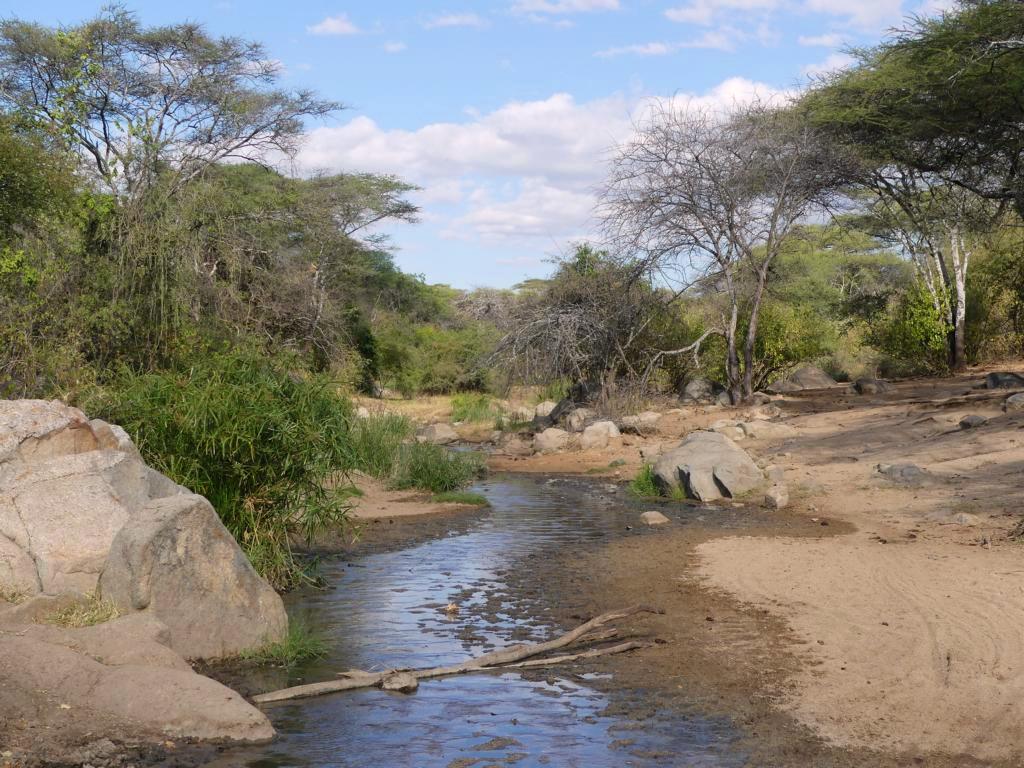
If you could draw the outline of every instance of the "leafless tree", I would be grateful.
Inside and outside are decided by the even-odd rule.
[[[630,142],[619,148],[602,198],[601,211],[612,250],[636,258],[653,281],[679,294],[698,284],[725,295],[717,324],[710,331],[726,339],[728,388],[735,403],[753,394],[755,353],[759,317],[775,259],[796,227],[834,198],[844,171],[844,159],[793,113],[768,103],[758,102],[720,114],[690,105],[658,104]],[[692,345],[663,354],[684,354],[695,350]],[[743,324],[746,328],[743,340],[738,337]]]

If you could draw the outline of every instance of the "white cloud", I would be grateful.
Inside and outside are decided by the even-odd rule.
[[[847,0],[806,0],[806,7],[808,11],[844,17],[856,26],[864,28],[876,28],[899,20],[902,15],[902,0],[858,0],[854,2]]]
[[[679,43],[670,43],[653,42],[644,44],[637,44],[611,48],[596,52],[594,55],[600,58],[610,58],[629,54],[643,56],[661,56],[668,55],[677,51],[679,48]]]
[[[326,17],[317,24],[307,27],[307,32],[314,35],[326,36],[345,35],[354,35],[359,33],[360,29],[344,13],[334,16]]]
[[[781,0],[694,0],[688,5],[672,8],[665,11],[666,18],[677,23],[696,24],[706,26],[712,24],[724,11],[731,21],[737,20],[738,12],[766,12],[778,8]]]
[[[805,76],[814,77],[825,75],[845,69],[851,66],[856,61],[853,57],[849,55],[841,53],[836,53],[829,56],[823,61],[818,63],[805,66],[802,71]]]
[[[568,14],[601,11],[612,11],[619,10],[621,6],[619,0],[517,0],[513,3],[512,11],[516,13],[529,14]]]
[[[481,28],[487,26],[487,21],[476,13],[464,13],[460,14],[447,14],[436,17],[424,23],[425,29],[430,29],[456,27],[466,27]]]
[[[807,47],[838,47],[844,43],[844,36],[838,33],[828,33],[824,34],[811,36],[799,36],[798,41],[799,45]]]
[[[564,92],[539,101],[511,102],[489,113],[470,112],[463,122],[432,123],[415,130],[388,130],[362,115],[342,125],[316,128],[309,135],[296,161],[298,171],[364,171],[395,174],[425,189],[418,198],[428,216],[450,238],[535,242],[543,238],[556,243],[586,235],[594,202],[593,189],[603,180],[612,148],[632,136],[635,117],[645,115],[653,101],[648,97],[618,95],[583,103]],[[781,92],[742,78],[731,78],[704,94],[680,94],[670,100],[679,110],[695,106],[722,111],[758,96],[771,97]]]
[[[394,54],[402,52],[407,49],[406,43],[399,41],[389,41],[384,44],[383,49],[386,52],[390,54]]]
[[[709,30],[692,40],[671,43],[655,42],[614,47],[597,52],[593,55],[599,58],[610,58],[626,55],[649,56],[663,56],[670,55],[687,48],[706,49],[714,49],[728,52],[735,50],[737,44],[748,38],[747,34],[739,30],[727,26],[717,30]],[[767,36],[763,38],[759,37],[763,43],[768,44]]]

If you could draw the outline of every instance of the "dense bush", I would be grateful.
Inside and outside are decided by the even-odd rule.
[[[883,365],[883,375],[895,375],[936,374],[948,371],[949,365],[947,337],[948,329],[943,312],[935,308],[931,295],[923,286],[916,286],[901,296],[887,319],[875,327],[875,343],[888,358]]]
[[[476,453],[456,452],[433,444],[412,442],[402,447],[391,483],[395,489],[422,489],[438,494],[454,491],[466,485],[482,472],[484,465],[482,458]]]
[[[310,538],[326,528],[343,524],[348,510],[344,493],[325,482],[332,473],[351,464],[349,429],[352,409],[346,400],[337,396],[326,379],[294,373],[289,358],[274,361],[248,349],[209,355],[179,370],[141,374],[124,373],[84,405],[91,413],[123,426],[135,440],[146,461],[179,483],[208,498],[258,570],[278,587],[292,586],[303,579],[303,571],[291,548],[293,536]]]

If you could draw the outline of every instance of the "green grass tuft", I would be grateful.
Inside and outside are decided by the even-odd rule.
[[[391,483],[391,487],[398,490],[415,489],[424,490],[436,494],[455,491],[465,486],[481,474],[484,468],[484,462],[482,456],[476,453],[451,451],[443,447],[427,443],[412,443],[403,446]]]
[[[496,416],[496,411],[492,397],[482,393],[464,393],[454,395],[451,399],[451,422],[482,422],[490,420]]]
[[[412,439],[415,431],[413,423],[406,417],[394,414],[383,413],[372,415],[368,418],[356,419],[351,426],[349,469],[359,470],[379,479],[387,478],[393,471],[397,463],[403,444]]]
[[[656,482],[652,465],[647,464],[643,466],[639,473],[630,483],[630,489],[634,495],[643,498],[649,498],[661,496]]]
[[[432,501],[439,503],[450,503],[471,506],[488,506],[489,503],[486,497],[480,494],[463,491],[451,491],[434,495]]]
[[[242,653],[242,659],[261,665],[270,665],[291,668],[305,661],[324,657],[327,653],[327,646],[322,636],[301,619],[293,618],[289,622],[287,635],[284,640]]]

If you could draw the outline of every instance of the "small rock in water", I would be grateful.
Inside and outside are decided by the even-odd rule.
[[[397,672],[383,679],[381,686],[382,690],[404,693],[414,693],[418,688],[418,680],[410,674],[402,672]]]
[[[979,427],[983,425],[987,422],[987,419],[983,416],[975,414],[967,415],[960,420],[959,425],[960,429],[965,430]]]
[[[771,509],[782,509],[789,505],[789,500],[788,489],[783,485],[775,485],[767,491],[764,501],[765,506]]]
[[[647,511],[642,514],[641,517],[642,522],[649,526],[653,526],[662,525],[670,522],[669,518],[657,511]]]

